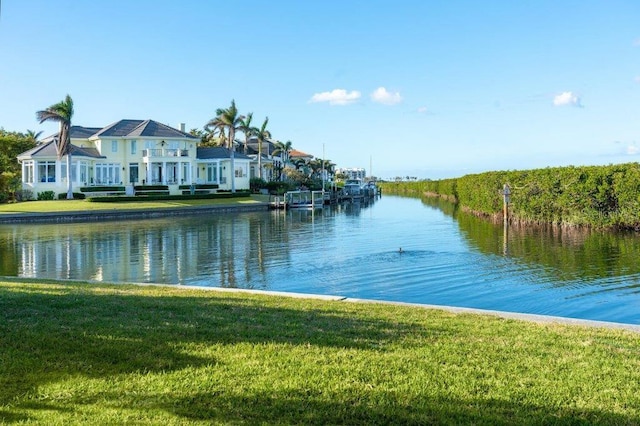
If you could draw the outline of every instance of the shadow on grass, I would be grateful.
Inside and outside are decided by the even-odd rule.
[[[190,367],[214,365],[221,361],[212,357],[196,357],[184,350],[185,345],[193,344],[280,343],[348,348],[366,348],[378,350],[382,343],[401,338],[407,334],[426,331],[411,325],[355,318],[337,310],[289,309],[257,298],[227,295],[223,297],[154,296],[142,289],[143,295],[127,290],[118,295],[118,290],[100,293],[89,286],[35,286],[18,283],[15,287],[0,287],[0,407],[13,402],[44,384],[75,376],[98,378],[137,372],[168,372]],[[0,416],[6,421],[9,414]],[[445,333],[434,329],[431,333]]]
[[[541,425],[545,424],[564,425],[591,424],[607,425],[638,424],[640,419],[623,416],[614,413],[575,409],[564,410],[554,407],[536,407],[504,400],[486,399],[465,400],[442,398],[427,400],[398,400],[401,396],[396,393],[390,392],[383,394],[354,396],[351,404],[337,403],[324,396],[310,398],[303,395],[279,394],[258,395],[252,398],[229,395],[198,394],[166,405],[162,408],[189,420],[228,423],[265,424],[362,424],[415,425],[436,424],[461,425]]]
[[[227,423],[338,424],[638,424],[640,419],[608,413],[551,406],[539,407],[511,401],[482,398],[463,400],[448,398],[446,393],[434,393],[433,399],[427,399],[424,392],[410,395],[373,387],[368,390],[279,388],[270,393],[244,392],[234,385],[205,392],[196,386],[174,396],[149,389],[127,395],[108,389],[96,389],[87,400],[70,392],[69,399],[59,403],[38,395],[38,387],[76,377],[103,379],[129,373],[167,373],[189,368],[208,367],[226,362],[211,355],[196,356],[184,348],[190,345],[278,344],[386,351],[389,344],[401,340],[405,348],[410,337],[418,335],[422,344],[465,331],[435,321],[428,324],[397,321],[391,315],[378,319],[312,301],[299,301],[283,303],[277,298],[269,299],[231,295],[194,296],[183,294],[162,295],[159,289],[103,289],[77,285],[34,286],[20,284],[0,288],[0,422],[29,422],[29,411],[66,413],[73,406],[94,404],[93,397],[122,407],[136,407],[169,413],[183,420]]]

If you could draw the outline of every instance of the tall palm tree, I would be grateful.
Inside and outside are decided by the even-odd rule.
[[[230,107],[225,109],[221,108],[216,110],[216,116],[205,125],[205,128],[217,128],[225,138],[227,142],[227,147],[230,151],[231,169],[231,189],[232,193],[235,193],[235,175],[234,154],[235,150],[234,146],[236,133],[240,128],[242,120],[244,120],[244,116],[239,114],[234,100],[232,100]],[[226,130],[226,135],[223,134]]]
[[[240,125],[239,130],[242,131],[245,137],[243,149],[244,154],[247,155],[248,142],[250,137],[254,135],[257,129],[251,125],[252,123],[253,113],[251,112],[246,115],[246,117],[241,121]]]
[[[57,144],[57,156],[60,161],[66,154],[67,168],[67,180],[68,184],[67,199],[73,199],[71,164],[71,147],[70,136],[71,122],[74,111],[72,98],[67,94],[64,100],[52,105],[44,110],[36,111],[36,117],[41,124],[47,121],[58,122],[60,127]]]
[[[265,140],[271,138],[271,133],[266,129],[269,119],[270,118],[266,117],[261,127],[257,130],[256,134],[258,141],[258,164],[259,178],[262,179],[262,146]]]
[[[280,141],[278,141],[274,144],[275,148],[273,152],[274,156],[276,154],[280,155],[280,156],[286,165],[289,161],[289,154],[292,149],[292,143],[289,139],[288,141],[284,143]]]

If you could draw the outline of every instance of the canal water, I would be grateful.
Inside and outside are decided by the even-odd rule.
[[[18,225],[0,225],[0,275],[10,276],[225,287],[336,295],[358,298],[466,307],[640,324],[640,236],[549,228],[506,228],[458,211],[447,202],[388,196],[384,196],[374,202],[365,204],[347,204],[314,212],[306,211],[206,214],[193,217],[95,223]]]

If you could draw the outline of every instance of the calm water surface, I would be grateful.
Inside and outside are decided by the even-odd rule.
[[[369,205],[349,204],[316,212],[302,211],[232,214],[117,222],[43,225],[0,225],[0,275],[126,282],[144,282],[257,289],[340,295],[351,297],[478,308],[640,324],[640,236],[552,229],[507,229],[458,212],[449,204],[411,198],[386,196]]]

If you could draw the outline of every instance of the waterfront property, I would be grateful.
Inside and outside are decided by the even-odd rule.
[[[234,153],[232,162],[230,150],[221,147],[211,148],[196,147],[200,139],[185,132],[183,127],[179,130],[153,120],[121,120],[103,128],[71,126],[71,180],[74,188],[85,187],[124,186],[132,188],[136,186],[160,185],[167,186],[171,194],[180,194],[186,184],[216,185],[218,189],[231,190],[233,177],[236,189],[248,189],[251,158],[241,153]],[[67,188],[66,160],[57,158],[58,134],[43,139],[36,147],[19,155],[18,159],[22,166],[22,187],[36,194],[43,191],[65,192]]]
[[[260,211],[238,214],[203,213],[200,209],[191,216],[105,221],[98,226],[84,223],[0,225],[0,276],[67,279],[115,282],[142,282],[197,286],[213,286],[333,295],[352,298],[381,300],[538,314],[633,324],[640,324],[640,263],[640,241],[636,235],[583,232],[578,229],[508,228],[461,212],[448,202],[435,207],[414,199],[385,196],[373,202],[345,202],[317,210],[291,209],[270,212],[265,205]]]

